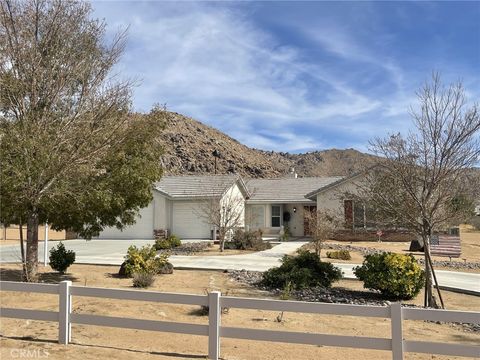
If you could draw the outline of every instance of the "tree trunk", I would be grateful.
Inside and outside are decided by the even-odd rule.
[[[425,265],[425,289],[424,306],[426,307],[439,308],[435,298],[433,288],[433,281],[432,274],[433,270],[430,263],[429,259],[430,255],[430,236],[423,236],[424,247]]]
[[[224,249],[225,238],[223,234],[220,234],[219,245],[219,249],[221,253],[222,251],[223,253]]]
[[[27,281],[34,281],[37,279],[38,263],[38,231],[39,221],[37,213],[33,212],[29,216],[27,220],[27,242],[26,261],[26,265]]]
[[[428,258],[431,270],[431,272],[433,276],[434,283],[438,294],[442,310],[443,309],[445,309],[445,307],[443,299],[438,282],[433,264],[430,253],[429,255],[428,253]]]
[[[25,249],[24,247],[23,228],[23,226],[21,222],[20,221],[19,228],[19,235],[21,252],[22,270],[22,275],[23,281],[27,281],[28,283],[28,275],[26,269]]]
[[[315,243],[315,251],[316,255],[320,258],[319,259],[321,258],[321,254],[322,242],[321,240],[317,240],[313,243]]]
[[[220,252],[222,252],[224,251],[224,247],[226,235],[226,232],[224,228],[220,227],[219,228],[219,248]]]

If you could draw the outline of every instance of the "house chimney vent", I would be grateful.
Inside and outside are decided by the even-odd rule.
[[[290,167],[288,176],[286,177],[291,178],[297,178],[298,176],[296,172],[295,173],[295,169],[294,167]]]

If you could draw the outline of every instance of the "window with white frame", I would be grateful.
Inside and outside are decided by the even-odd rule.
[[[281,206],[279,205],[272,205],[271,208],[271,226],[274,227],[280,227],[281,225]]]

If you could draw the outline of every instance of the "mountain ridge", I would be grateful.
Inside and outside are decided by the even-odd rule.
[[[237,173],[245,177],[260,178],[268,178],[285,176],[293,167],[300,177],[325,176],[347,176],[359,171],[374,163],[377,157],[352,149],[333,149],[313,151],[299,154],[284,152],[267,151],[249,147],[217,129],[192,118],[173,112],[168,112],[165,129],[160,136],[164,149],[162,157],[162,164],[166,175],[208,174],[215,174],[215,161],[217,174]],[[212,154],[217,150],[217,158]]]

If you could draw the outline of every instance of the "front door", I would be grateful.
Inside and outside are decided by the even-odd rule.
[[[312,234],[312,227],[316,221],[316,217],[317,207],[315,206],[304,206],[304,236],[311,236]]]

